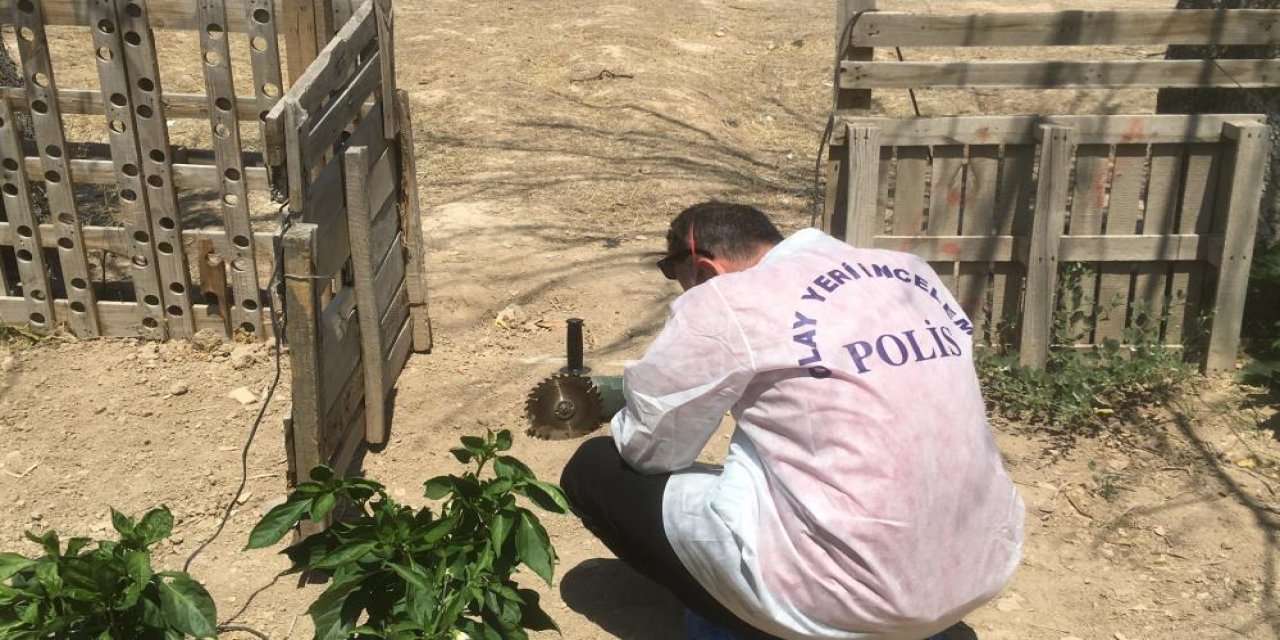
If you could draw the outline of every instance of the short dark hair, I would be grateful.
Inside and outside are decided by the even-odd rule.
[[[783,236],[765,213],[751,206],[715,201],[708,201],[685,209],[672,220],[667,235],[667,245],[668,255],[689,252],[691,228],[698,253],[734,260],[746,260],[752,258],[762,249],[778,244],[783,240]]]

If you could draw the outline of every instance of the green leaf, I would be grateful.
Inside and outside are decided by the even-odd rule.
[[[450,494],[456,488],[455,481],[457,479],[452,476],[437,476],[424,483],[424,495],[429,499],[434,500],[438,500]]]
[[[500,512],[494,516],[490,523],[490,540],[492,545],[495,550],[501,550],[507,539],[515,522],[515,518],[510,513]]]
[[[460,440],[464,447],[476,453],[484,452],[485,447],[485,443],[484,439],[476,436],[464,436],[460,438]]]
[[[273,545],[283,538],[303,517],[311,505],[313,499],[294,493],[286,502],[271,509],[254,528],[251,532],[246,549],[256,549],[265,548]]]
[[[76,556],[90,543],[94,541],[92,539],[84,537],[75,537],[68,540],[64,555],[69,556]]]
[[[498,431],[496,438],[495,451],[508,451],[512,446],[513,439],[510,430],[505,429]]]
[[[402,579],[411,587],[426,593],[430,593],[433,589],[428,582],[426,577],[419,569],[398,563],[388,563],[389,567]]]
[[[56,596],[63,586],[63,581],[58,571],[58,566],[55,562],[49,561],[45,561],[37,563],[34,576],[37,583],[51,596]]]
[[[39,535],[27,530],[24,534],[27,539],[33,542],[40,544],[48,557],[55,558],[61,557],[61,554],[58,535],[55,531],[48,531],[41,535]]]
[[[451,448],[450,452],[460,463],[469,464],[473,458],[473,453],[467,449],[458,447],[460,448]]]
[[[132,539],[136,525],[132,519],[113,508],[111,510],[111,516],[113,527],[119,534],[122,540]]]
[[[180,632],[199,638],[216,637],[216,606],[205,588],[184,572],[164,572],[156,575],[155,583],[159,592],[162,614],[166,622]]]
[[[552,581],[554,557],[554,553],[545,530],[533,514],[526,512],[521,512],[518,525],[515,533],[517,550],[520,560],[549,585]]]
[[[331,512],[336,504],[336,496],[331,493],[323,493],[315,497],[310,507],[309,511],[311,520],[318,523],[323,521],[327,515]]]
[[[524,628],[535,631],[546,631],[553,630],[559,632],[559,627],[551,617],[541,608],[538,593],[530,589],[520,589],[521,604],[520,609],[521,613],[520,624]]]
[[[149,546],[169,536],[172,531],[174,520],[170,511],[165,507],[160,507],[146,513],[136,527],[135,532],[139,535],[144,546]]]
[[[567,498],[559,487],[550,483],[534,480],[530,480],[527,485],[517,491],[545,510],[557,513],[567,513],[571,508]]]
[[[0,555],[0,582],[3,582],[13,575],[28,568],[33,565],[35,561],[15,553],[3,552]]]
[[[317,466],[311,469],[309,475],[312,480],[316,482],[323,483],[331,481],[334,479],[335,475],[332,469],[322,465],[323,466]]]
[[[352,612],[346,606],[351,595],[363,588],[363,575],[352,575],[343,580],[335,579],[329,586],[312,604],[308,609],[308,614],[312,617],[316,640],[347,640],[356,625],[358,611]]]
[[[144,585],[150,581],[153,574],[151,563],[150,554],[144,551],[130,551],[125,553],[125,563],[127,572],[130,578],[137,584]]]
[[[506,478],[510,478],[514,480],[526,480],[536,478],[534,473],[526,464],[511,456],[500,456],[494,460],[494,470],[498,477]]]
[[[379,544],[377,540],[370,540],[346,544],[336,549],[312,564],[312,568],[319,569],[333,568],[355,562],[367,555]]]

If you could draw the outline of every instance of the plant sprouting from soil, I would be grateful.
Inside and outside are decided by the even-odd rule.
[[[328,587],[309,608],[317,639],[378,638],[424,638],[429,640],[486,639],[501,640],[527,638],[526,630],[559,629],[541,608],[537,592],[518,587],[512,578],[522,564],[550,585],[556,556],[546,531],[534,513],[517,503],[520,496],[547,510],[561,514],[568,510],[568,502],[557,485],[539,481],[527,466],[512,456],[500,454],[512,446],[509,430],[461,438],[462,446],[450,450],[458,461],[475,467],[464,474],[439,476],[425,482],[425,497],[443,501],[437,512],[428,507],[415,509],[392,500],[381,484],[365,478],[341,479],[325,466],[311,470],[312,481],[299,485],[286,501],[268,512],[250,534],[249,548],[271,547],[304,518],[320,524],[337,512],[344,513],[332,526],[285,549],[294,569],[330,578]]]
[[[166,507],[150,510],[136,521],[112,509],[112,523],[119,536],[119,541],[70,538],[63,547],[55,530],[39,535],[27,531],[27,538],[43,546],[44,555],[31,559],[15,553],[0,553],[0,637],[12,640],[55,638],[66,640],[114,639],[163,640],[186,637],[207,638],[216,636],[216,608],[206,589],[183,571],[154,572],[150,548],[170,535],[174,519]]]

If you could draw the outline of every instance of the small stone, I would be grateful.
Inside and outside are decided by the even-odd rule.
[[[648,240],[648,236],[644,235],[637,235],[633,238],[638,241],[643,241]]]
[[[246,387],[238,387],[228,393],[227,397],[237,401],[241,404],[246,406],[254,404],[258,402],[257,396],[251,390]]]
[[[231,354],[229,361],[233,369],[238,370],[242,370],[248,368],[253,365],[256,361],[254,350],[250,347],[246,346],[235,347]]]
[[[717,37],[724,37],[726,36],[726,32],[722,30],[718,30],[713,33]]]
[[[1,360],[0,361],[0,372],[8,373],[9,372],[16,368],[17,362],[13,356],[8,356]]]
[[[1015,593],[1010,594],[997,600],[995,605],[996,609],[1002,612],[1008,612],[1020,610],[1022,598],[1019,594]]]
[[[186,394],[189,390],[186,384],[178,382],[170,386],[168,390],[169,394],[173,396],[181,396]]]
[[[215,331],[211,329],[202,329],[194,334],[191,339],[192,346],[198,351],[205,352],[212,352],[222,344],[222,337]]]

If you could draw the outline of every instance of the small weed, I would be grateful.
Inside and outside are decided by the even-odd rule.
[[[1101,345],[1081,350],[1075,346],[1091,334],[1096,321],[1084,308],[1086,296],[1082,281],[1089,272],[1079,264],[1065,264],[1061,273],[1057,308],[1054,315],[1053,338],[1048,362],[1042,371],[1019,366],[1016,353],[992,352],[979,357],[977,363],[989,409],[1009,418],[1046,425],[1066,434],[1094,434],[1112,420],[1137,420],[1140,409],[1169,400],[1193,370],[1182,361],[1181,354],[1160,344],[1159,333],[1162,318],[1144,305],[1136,303],[1122,341],[1107,338]]]
[[[1109,502],[1113,501],[1119,494],[1121,488],[1120,481],[1121,476],[1107,471],[1099,471],[1095,461],[1089,461],[1088,466],[1093,480],[1096,487],[1095,493],[1103,499]]]

